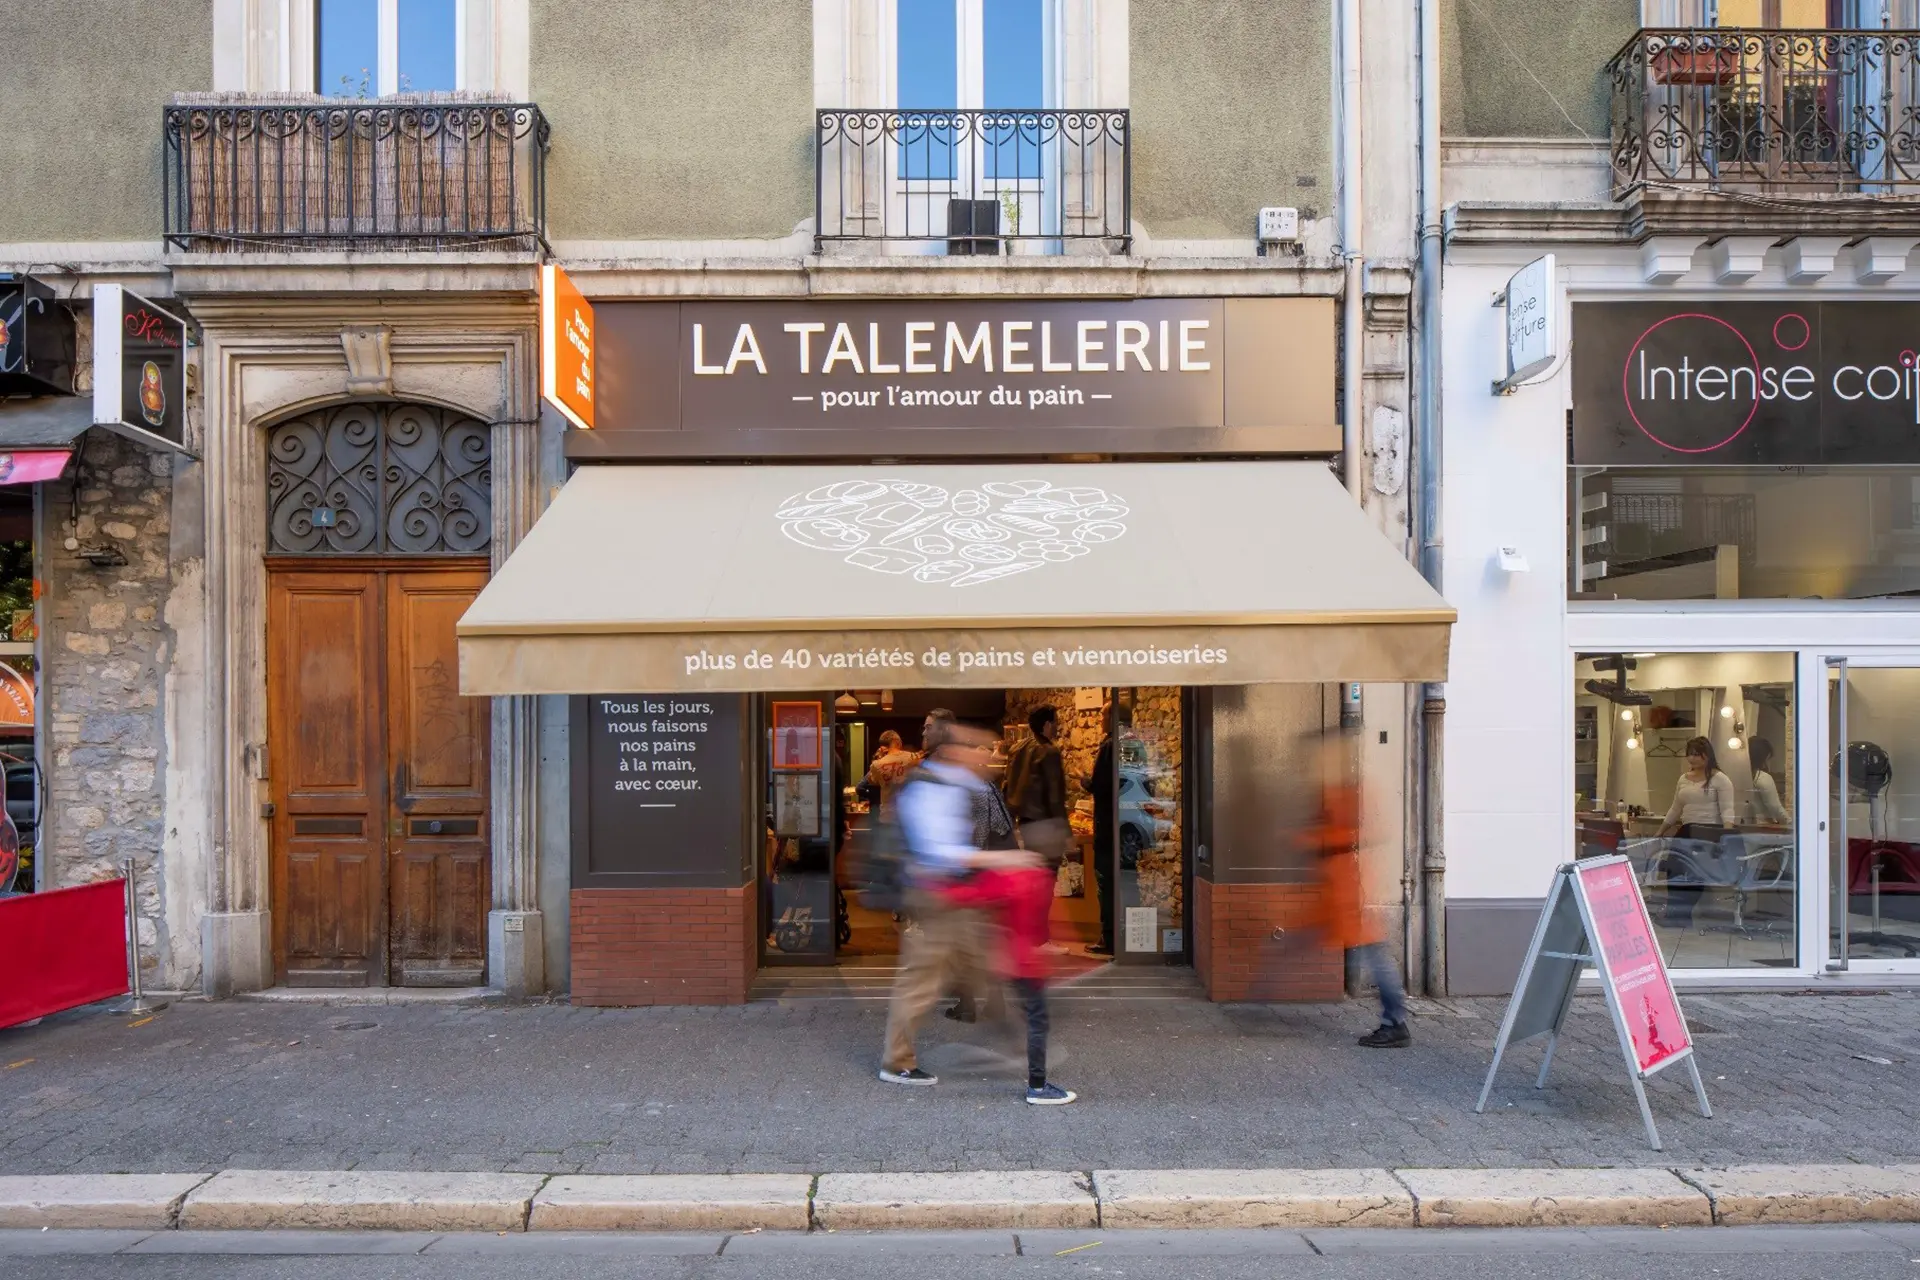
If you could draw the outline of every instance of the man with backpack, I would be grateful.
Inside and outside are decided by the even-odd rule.
[[[918,1067],[915,1042],[920,1025],[956,977],[964,982],[992,966],[982,947],[990,932],[980,907],[994,904],[1001,896],[997,890],[982,897],[981,873],[1035,872],[1035,858],[1021,849],[984,849],[976,837],[976,793],[990,790],[991,738],[978,730],[948,723],[930,727],[927,758],[896,794],[894,808],[905,850],[904,902],[916,925],[903,935],[902,963],[891,995],[880,1080],[907,1086],[933,1086],[938,1078]],[[1073,1097],[1045,1081],[1045,1010],[1036,992],[1037,1019],[1030,1008],[1029,1101],[1051,1105]]]

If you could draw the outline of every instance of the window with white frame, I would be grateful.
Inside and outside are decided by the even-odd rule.
[[[449,92],[465,87],[463,40],[465,0],[313,0],[315,91],[327,97],[363,98],[401,93]]]

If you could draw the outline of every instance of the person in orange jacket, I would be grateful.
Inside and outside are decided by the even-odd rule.
[[[1382,1012],[1381,1026],[1358,1040],[1363,1047],[1400,1048],[1412,1043],[1402,982],[1381,934],[1368,920],[1364,905],[1358,849],[1360,832],[1360,796],[1348,756],[1349,736],[1339,733],[1321,734],[1319,758],[1322,786],[1320,812],[1310,838],[1321,876],[1316,921],[1324,947],[1340,951],[1357,950],[1379,990]]]

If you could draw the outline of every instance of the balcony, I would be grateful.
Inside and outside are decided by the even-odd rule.
[[[872,110],[819,110],[816,133],[816,250],[841,242],[862,242],[885,253],[975,255],[1127,252],[1130,242],[1131,125],[1127,110]]]
[[[194,104],[168,106],[164,114],[165,160],[164,236],[168,247],[184,250],[501,248],[529,251],[545,244],[545,162],[550,128],[537,106],[523,103],[332,102],[306,101],[254,105]]]
[[[1716,28],[1640,30],[1606,65],[1612,89],[1611,156],[1616,197],[1644,188],[1702,189],[1754,193],[1890,195],[1920,192],[1920,31]]]

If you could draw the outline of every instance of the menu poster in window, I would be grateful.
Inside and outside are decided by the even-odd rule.
[[[721,695],[600,694],[576,699],[574,783],[576,886],[682,882],[738,882],[742,855],[744,790],[742,780],[743,726],[742,697]]]
[[[822,706],[819,702],[774,702],[771,707],[773,767],[777,770],[817,770],[821,767],[820,750]]]
[[[794,772],[777,775],[774,780],[774,809],[776,834],[785,837],[818,838],[821,834],[820,775],[816,772]]]

